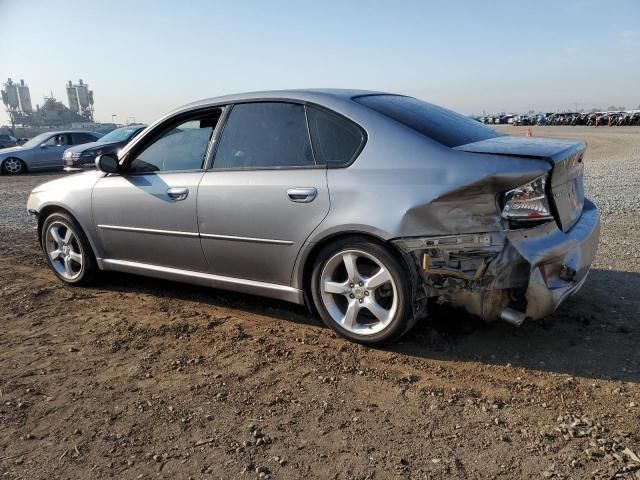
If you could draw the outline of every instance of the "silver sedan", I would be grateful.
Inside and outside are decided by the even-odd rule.
[[[98,270],[115,270],[277,298],[310,306],[331,328],[355,342],[379,346],[397,340],[419,319],[428,315],[433,302],[449,303],[488,321],[499,319],[518,325],[527,318],[536,319],[552,313],[562,301],[578,291],[585,280],[596,251],[599,234],[599,211],[583,194],[583,155],[586,147],[583,142],[509,137],[466,117],[411,97],[373,92],[338,90],[303,90],[241,94],[200,101],[175,110],[146,129],[116,156],[104,154],[96,159],[97,170],[42,184],[31,193],[27,209],[38,218],[39,239],[54,272],[64,283],[87,283]]]
[[[52,170],[61,169],[63,165],[63,152],[71,146],[96,141],[100,136],[94,132],[79,130],[45,132],[36,136],[20,146],[0,150],[0,169],[3,174],[19,174],[31,171]]]

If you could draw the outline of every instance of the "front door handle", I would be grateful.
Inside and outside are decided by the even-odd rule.
[[[187,198],[189,191],[189,189],[185,187],[174,187],[167,190],[167,194],[172,200],[177,201],[185,200]]]
[[[303,203],[307,203],[311,202],[316,198],[317,194],[317,189],[310,187],[308,188],[292,188],[287,190],[287,194],[290,200],[294,202]]]

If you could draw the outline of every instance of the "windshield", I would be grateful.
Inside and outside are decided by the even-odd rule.
[[[142,129],[139,125],[135,127],[125,127],[119,128],[108,133],[102,137],[97,141],[100,143],[111,143],[118,142],[127,141],[137,132]]]
[[[368,95],[354,98],[355,101],[399,122],[446,146],[452,148],[462,145],[501,136],[502,134],[472,119],[449,110],[411,97],[384,94],[382,95]]]
[[[53,135],[50,133],[43,133],[39,135],[38,135],[30,140],[23,144],[23,147],[28,148],[34,147],[39,145],[43,143],[45,141]]]

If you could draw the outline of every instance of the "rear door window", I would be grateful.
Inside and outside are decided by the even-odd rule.
[[[315,166],[306,121],[304,105],[280,102],[257,102],[238,104],[233,106],[223,130],[213,165],[213,169],[289,168]]]
[[[97,139],[93,135],[86,133],[73,133],[71,134],[72,140],[72,144],[75,145],[87,143],[92,142],[93,142]]]
[[[314,155],[318,164],[330,166],[344,166],[350,164],[358,154],[364,142],[364,133],[360,127],[343,117],[326,111],[311,107],[307,107],[307,114]]]
[[[403,124],[446,146],[451,148],[492,138],[503,136],[500,133],[470,118],[438,106],[411,97],[383,94],[381,95],[367,95],[353,98],[355,101]]]

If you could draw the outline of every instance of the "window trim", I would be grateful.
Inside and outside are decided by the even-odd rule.
[[[300,100],[284,98],[260,98],[258,99],[245,99],[232,102],[225,105],[226,109],[219,121],[219,130],[210,160],[206,167],[205,171],[218,171],[222,172],[235,171],[254,171],[277,170],[298,170],[321,169],[340,169],[347,168],[353,164],[359,157],[368,142],[368,133],[360,124],[340,113],[325,106],[316,103]],[[230,114],[234,106],[248,103],[284,103],[302,105],[305,109],[305,120],[307,133],[311,148],[313,159],[315,165],[300,166],[247,167],[223,168],[215,168],[214,165],[219,141],[223,134]],[[349,162],[339,165],[322,165],[317,163],[317,159],[314,151],[313,146],[307,113],[307,108],[314,108],[337,116],[349,122],[354,125],[361,131],[362,139],[360,146],[353,155]]]
[[[203,166],[203,170],[206,171],[213,169],[213,164],[216,152],[217,152],[219,141],[224,131],[229,115],[233,108],[233,104],[229,104],[222,106],[223,110],[217,124],[212,136],[212,140],[210,143],[205,160],[206,160]]]
[[[216,140],[221,128],[222,123],[225,117],[228,106],[223,104],[221,105],[209,106],[179,113],[168,118],[154,128],[143,137],[135,136],[129,141],[139,140],[126,152],[123,157],[118,159],[119,163],[124,169],[119,175],[126,176],[154,175],[174,173],[205,172],[207,169]],[[168,170],[144,172],[131,172],[127,170],[132,161],[130,157],[135,159],[135,155],[146,148],[152,143],[159,139],[169,125],[175,124],[177,122],[188,121],[188,119],[194,117],[214,111],[221,111],[218,121],[210,137],[201,167],[198,169],[188,169]],[[140,133],[146,128],[140,129]]]

